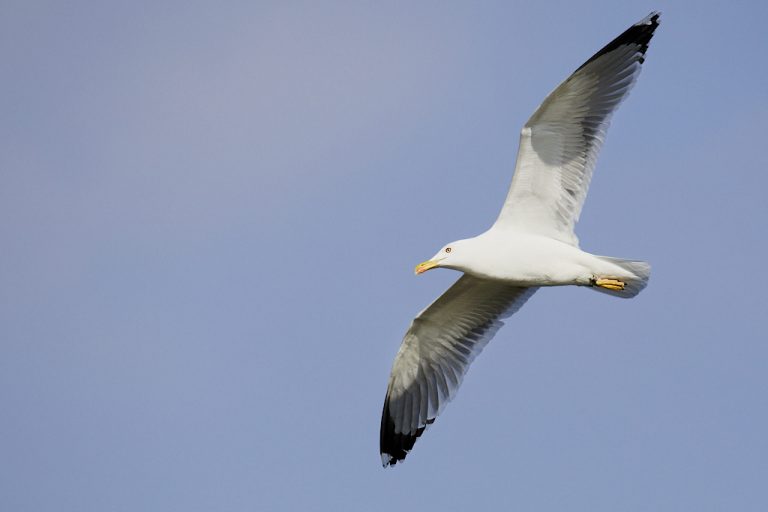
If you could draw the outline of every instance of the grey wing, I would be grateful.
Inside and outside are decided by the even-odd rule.
[[[515,172],[507,198],[494,227],[519,229],[543,234],[574,245],[579,245],[573,230],[581,211],[598,154],[605,137],[612,114],[627,95],[638,77],[648,45],[659,23],[660,14],[654,12],[628,29],[589,59],[547,97],[527,122],[522,130]]]
[[[518,310],[538,288],[515,287],[499,282],[482,280],[465,274],[441,296],[415,318],[406,334],[393,364],[382,414],[380,438],[380,449],[383,466],[392,465],[404,459],[426,427],[434,421],[444,407],[455,395],[470,364],[503,324],[502,320]]]

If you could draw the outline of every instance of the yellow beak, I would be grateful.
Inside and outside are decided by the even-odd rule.
[[[439,262],[434,260],[429,260],[418,264],[415,268],[415,274],[421,274],[429,270],[438,266]]]

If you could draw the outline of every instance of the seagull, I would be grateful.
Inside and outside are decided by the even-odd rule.
[[[503,324],[503,320],[515,313],[542,286],[584,286],[621,298],[635,297],[647,284],[650,274],[649,263],[595,255],[581,250],[574,231],[588,188],[594,167],[612,115],[637,80],[650,41],[659,24],[660,13],[652,12],[598,51],[546,97],[522,128],[514,176],[501,212],[489,230],[475,237],[452,242],[442,247],[432,258],[416,266],[416,275],[438,267],[462,271],[463,275],[441,296],[415,317],[406,333],[393,364],[384,403],[380,434],[380,454],[385,467],[404,460],[416,441],[455,396],[469,366]]]

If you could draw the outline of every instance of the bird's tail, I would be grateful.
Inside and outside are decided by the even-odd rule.
[[[598,256],[599,259],[618,267],[623,271],[620,275],[604,277],[619,279],[623,284],[623,289],[613,289],[616,287],[611,287],[593,286],[593,289],[611,295],[623,298],[632,298],[645,288],[649,280],[651,269],[650,264],[644,261],[628,260],[617,258],[602,256]]]

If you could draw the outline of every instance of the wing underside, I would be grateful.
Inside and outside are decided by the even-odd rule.
[[[536,288],[515,287],[499,282],[482,280],[465,274],[438,299],[415,318],[404,338],[393,365],[382,415],[380,446],[383,465],[389,465],[403,459],[427,426],[432,423],[446,405],[455,395],[470,364],[502,325],[502,319],[512,314],[533,294]]]
[[[495,224],[495,228],[512,228],[540,233],[574,245],[579,245],[574,232],[587,192],[597,157],[604,140],[613,112],[626,97],[639,75],[648,45],[659,23],[659,13],[652,13],[631,27],[591,57],[547,97],[527,122],[521,132],[519,150],[513,180],[502,210]]]

